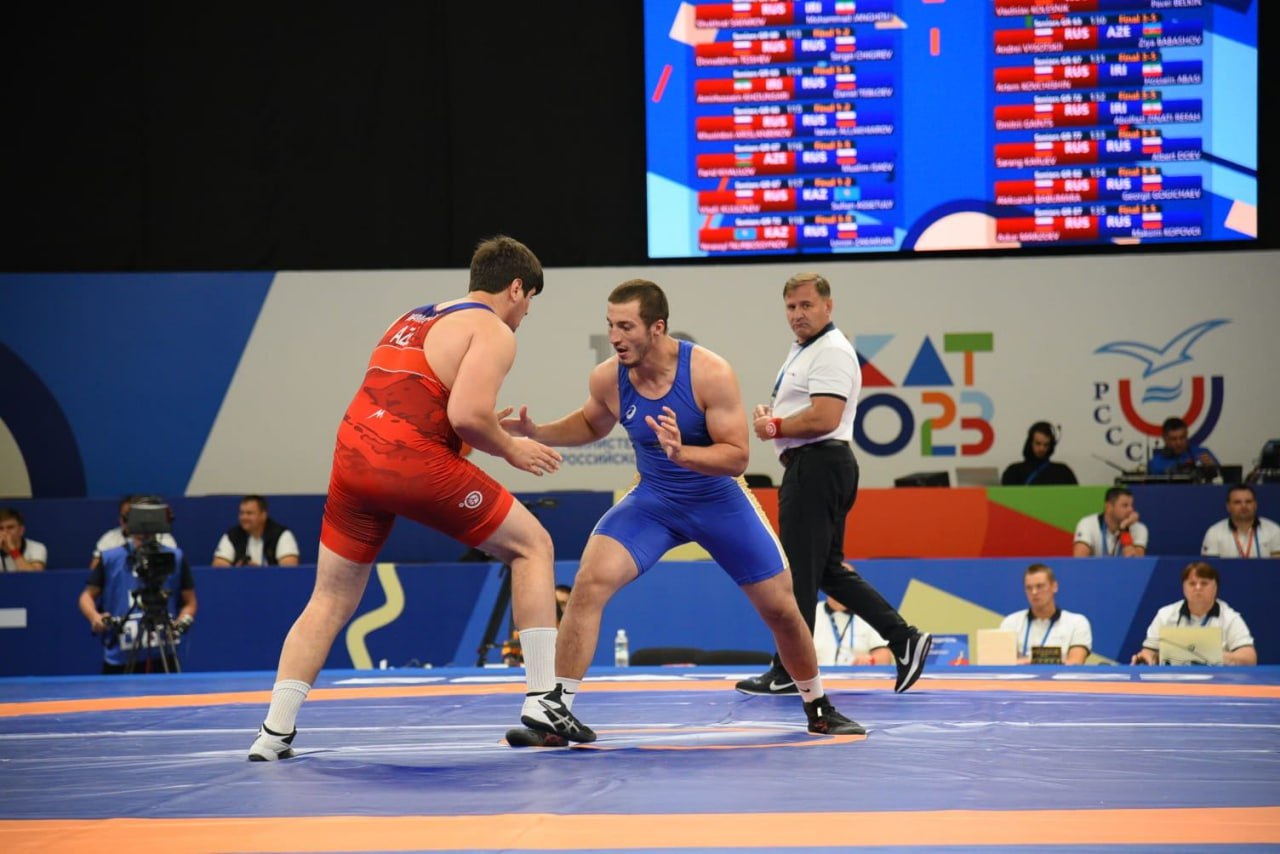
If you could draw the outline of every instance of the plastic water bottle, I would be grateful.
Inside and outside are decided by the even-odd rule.
[[[616,667],[625,667],[629,666],[629,644],[625,629],[619,629],[616,634],[614,644],[615,660],[614,662]]]

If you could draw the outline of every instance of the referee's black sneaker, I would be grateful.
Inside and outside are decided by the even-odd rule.
[[[811,702],[806,702],[804,706],[808,721],[808,731],[812,733],[837,735],[844,734],[861,735],[866,733],[866,729],[855,721],[849,719],[834,708],[828,697],[824,695]]]
[[[736,690],[742,693],[750,695],[782,695],[789,694],[793,695],[799,693],[793,678],[779,665],[775,663],[763,674],[739,681],[735,686]]]
[[[922,673],[932,642],[931,634],[914,631],[900,644],[894,644],[890,646],[896,668],[895,693],[902,693],[909,689],[919,678]]]

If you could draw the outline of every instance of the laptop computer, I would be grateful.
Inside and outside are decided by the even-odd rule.
[[[980,466],[968,467],[958,466],[955,470],[956,482],[957,486],[966,487],[980,487],[1000,485],[1000,471],[996,466],[988,467]]]
[[[1216,626],[1162,626],[1159,631],[1159,665],[1223,665],[1223,641],[1221,628]]]

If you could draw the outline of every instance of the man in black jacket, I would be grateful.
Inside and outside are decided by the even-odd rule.
[[[214,567],[227,566],[256,566],[269,565],[296,566],[299,562],[299,549],[294,535],[285,526],[268,517],[266,498],[258,495],[247,495],[241,501],[239,511],[239,525],[231,527],[218,543],[212,563]]]
[[[1001,485],[1076,485],[1078,479],[1067,465],[1050,460],[1056,448],[1057,441],[1054,428],[1047,421],[1035,422],[1029,429],[1023,450],[1023,460],[1007,467],[1002,475]]]

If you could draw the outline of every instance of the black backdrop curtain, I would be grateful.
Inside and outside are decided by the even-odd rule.
[[[7,225],[1,265],[11,271],[430,268],[466,266],[476,240],[500,231],[519,237],[551,267],[635,263],[644,261],[644,163],[641,13],[639,3],[374,3],[262,3],[249,7],[160,3],[29,4],[6,11],[1,156]]]

